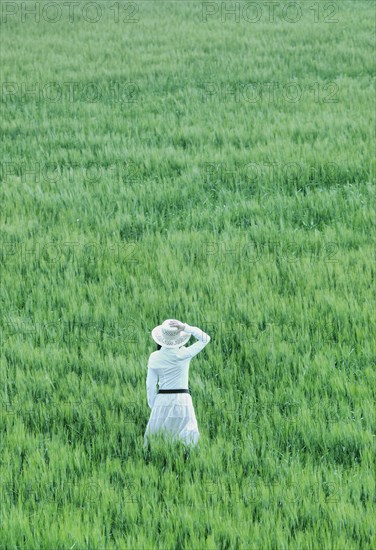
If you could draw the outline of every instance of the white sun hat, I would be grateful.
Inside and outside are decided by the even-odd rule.
[[[183,331],[179,331],[177,327],[170,326],[169,323],[173,319],[168,319],[163,322],[162,325],[159,325],[152,330],[151,334],[154,341],[158,344],[164,347],[169,348],[175,348],[179,347],[183,345],[189,340],[191,335]]]

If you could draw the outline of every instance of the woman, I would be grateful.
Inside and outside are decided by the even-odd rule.
[[[151,413],[144,436],[144,446],[147,446],[147,435],[160,431],[171,434],[173,438],[180,438],[183,442],[196,444],[200,436],[191,396],[188,387],[188,380],[190,360],[202,350],[210,342],[210,336],[198,328],[176,320],[167,320],[152,330],[152,337],[160,349],[151,353],[148,364],[148,370],[146,382],[147,398]],[[183,346],[189,340],[192,334],[199,341],[188,347]],[[159,381],[159,391],[155,388]]]

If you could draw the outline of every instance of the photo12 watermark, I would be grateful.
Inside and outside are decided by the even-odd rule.
[[[15,81],[5,81],[1,83],[1,102],[8,104],[15,103],[20,104],[24,104],[32,102],[49,104],[66,103],[91,103],[89,104],[104,102],[116,104],[137,104],[140,100],[140,88],[137,82],[133,81],[118,81],[110,80],[107,82],[97,82],[67,81],[63,82],[55,81],[44,82],[38,81],[19,82]]]
[[[332,185],[338,183],[341,172],[341,168],[337,162],[330,160],[326,162],[304,163],[298,160],[281,161],[282,160],[254,161],[232,164],[231,165],[225,162],[207,161],[201,165],[201,171],[202,181],[208,186],[227,182],[243,182],[253,187],[262,184],[262,190],[266,184],[275,185],[280,184],[283,189],[288,185],[294,185],[294,188],[301,189],[305,189],[329,183]]]
[[[339,500],[341,487],[339,482],[334,481],[322,482],[318,481],[302,485],[295,481],[266,481],[257,476],[254,478],[246,478],[241,480],[230,482],[223,480],[210,480],[204,481],[199,484],[200,490],[206,505],[223,504],[225,505],[245,503],[249,505],[265,504],[269,505],[276,504],[300,503],[304,501],[309,501],[322,502],[328,504],[336,504]]]
[[[22,503],[23,506],[28,506],[29,515],[34,515],[43,510],[43,504],[52,504],[60,505],[69,503],[77,505],[81,508],[90,507],[94,504],[101,502],[103,489],[97,481],[89,480],[60,480],[51,479],[46,481],[20,482],[16,483],[13,481],[0,481],[0,499],[3,504]],[[136,484],[132,479],[127,479],[116,485],[109,483],[106,487],[116,493],[117,502],[132,503],[137,502],[137,497]],[[29,510],[33,505],[37,505],[38,509]]]
[[[202,410],[197,406],[197,416],[208,432],[215,436],[224,426],[233,433],[237,426],[246,426],[252,430],[257,428],[264,421],[275,426],[299,429],[303,426],[310,424],[314,421],[316,425],[320,425],[326,429],[336,426],[354,426],[363,427],[365,422],[372,419],[366,417],[363,410],[359,407],[355,409],[349,405],[345,410],[327,406],[323,408],[322,402],[315,402],[288,400],[276,400],[269,402],[258,400],[247,400],[231,406],[226,403],[211,404]]]
[[[234,83],[210,81],[200,83],[201,95],[202,102],[207,102],[255,104],[265,103],[270,104],[274,104],[282,102],[293,104],[308,100],[318,104],[327,104],[338,103],[340,100],[340,91],[338,83],[334,81],[316,81],[300,83],[296,81],[281,82],[275,81],[256,82],[242,83],[243,82]]]
[[[83,164],[79,162],[60,163],[55,161],[35,161],[31,162],[19,161],[2,161],[0,165],[0,175],[2,183],[8,183],[17,179],[22,183],[27,183],[68,184],[79,182],[87,185],[99,183],[105,179],[113,182],[124,183],[130,185],[142,182],[145,175],[145,168],[142,164],[129,160],[118,159],[107,163],[93,161]]]
[[[241,23],[253,25],[259,23],[281,23],[296,24],[304,19],[313,23],[335,24],[339,23],[340,2],[320,1],[313,2],[303,1],[299,2],[265,1],[238,2],[220,1],[206,1],[201,3],[201,22],[208,23],[212,21],[219,21],[224,24],[235,23]]]
[[[275,343],[279,342],[294,343],[300,342],[307,338],[312,343],[327,343],[334,344],[338,343],[340,331],[339,328],[340,324],[338,319],[328,319],[319,323],[314,321],[306,320],[303,322],[296,320],[281,320],[269,318],[258,321],[254,320],[240,321],[223,321],[203,319],[199,323],[201,328],[203,341],[206,342],[206,334],[210,335],[212,345],[217,346],[222,346],[223,344],[241,341],[245,345],[256,343]]]
[[[88,1],[84,0],[44,1],[35,1],[31,0],[21,1],[10,0],[1,2],[1,20],[2,24],[6,24],[10,22],[15,22],[28,24],[33,23],[47,23],[55,25],[68,22],[72,24],[77,22],[85,24],[97,24],[103,21],[127,25],[139,23],[141,16],[141,8],[142,2],[138,1],[134,2],[122,1]]]
[[[25,317],[16,312],[2,312],[0,323],[0,344],[4,345],[11,340],[18,339],[24,341],[29,340],[35,343],[45,344],[62,343],[66,345],[74,345],[79,342],[85,344],[116,341],[129,345],[139,343],[140,336],[137,325],[135,321],[115,320],[110,319],[105,321],[86,320],[74,318],[70,319],[37,319],[30,317]]]
[[[27,400],[18,398],[11,401],[7,400],[0,401],[0,417],[3,423],[6,421],[11,422],[20,419],[27,420],[36,419],[34,420],[42,419],[59,423],[63,421],[65,425],[77,428],[82,424],[86,425],[90,424],[94,428],[98,423],[98,419],[102,419],[103,407],[98,401],[91,399],[57,399],[51,396],[51,399],[33,399]],[[142,403],[125,398],[117,404],[106,404],[105,409],[106,413],[110,413],[116,417],[120,417],[124,426],[137,424],[142,413]],[[45,446],[50,442],[50,438],[44,438],[41,444]]]
[[[2,502],[22,502],[24,505],[28,503],[37,502],[39,507],[44,503],[60,503],[64,502],[78,503],[82,506],[87,506],[91,504],[96,503],[100,500],[101,493],[99,483],[85,480],[81,482],[68,480],[60,482],[55,481],[39,482],[37,480],[34,482],[21,482],[17,483],[4,481],[0,481],[0,497]]]
[[[289,240],[283,240],[267,241],[251,238],[247,240],[224,241],[219,239],[204,242],[201,251],[201,257],[207,262],[217,264],[223,264],[227,263],[238,264],[274,263],[280,259],[289,263],[295,263],[307,258],[311,261],[320,261],[330,263],[338,263],[339,242],[322,240],[307,244],[300,242]]]
[[[54,241],[48,242],[35,240],[31,241],[0,241],[0,264],[7,264],[32,263],[34,262],[47,264],[51,266],[64,265],[71,263],[86,265],[93,265],[107,259],[120,263],[137,265],[140,259],[137,257],[138,245],[137,241],[121,241],[108,243],[69,241]]]

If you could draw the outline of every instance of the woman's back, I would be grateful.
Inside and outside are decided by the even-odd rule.
[[[191,358],[179,352],[181,348],[177,349],[161,348],[161,350],[153,352],[150,356],[148,366],[157,374],[159,381],[159,389],[188,388],[189,367]]]

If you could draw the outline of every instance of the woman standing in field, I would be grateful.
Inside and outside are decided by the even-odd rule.
[[[156,327],[152,330],[152,337],[158,345],[158,350],[151,353],[148,363],[148,370],[146,382],[147,398],[151,413],[144,436],[144,446],[147,446],[147,436],[160,431],[169,433],[172,437],[179,438],[186,443],[196,444],[200,436],[191,396],[188,387],[189,366],[190,360],[202,350],[210,340],[210,336],[198,328],[176,320],[165,320],[163,324]],[[199,341],[188,347],[183,346],[189,340],[192,334]],[[155,388],[159,381],[159,391]]]

